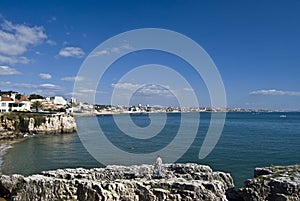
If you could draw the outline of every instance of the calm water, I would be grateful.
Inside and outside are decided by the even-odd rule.
[[[227,113],[226,123],[223,132],[215,149],[203,160],[198,159],[198,154],[209,125],[210,119],[210,113],[201,113],[200,118],[200,128],[194,141],[188,150],[177,162],[193,162],[210,165],[215,170],[219,170],[231,173],[234,179],[236,186],[241,186],[244,180],[253,176],[253,171],[254,167],[268,166],[273,165],[288,165],[300,163],[300,113],[285,113],[286,117],[280,117],[284,113]],[[43,170],[71,167],[86,167],[86,168],[103,166],[94,159],[86,150],[82,144],[78,136],[75,132],[74,134],[56,135],[49,135],[37,137],[31,137],[17,144],[11,149],[3,156],[2,171],[5,174],[19,173],[27,175],[39,172]],[[126,151],[134,153],[150,153],[162,148],[170,143],[174,138],[179,126],[181,114],[170,114],[167,119],[166,124],[160,134],[148,140],[130,138],[122,133],[115,125],[111,115],[99,116],[98,119],[103,130],[109,137],[111,141],[118,147]],[[137,126],[144,127],[150,125],[150,120],[147,115],[133,115],[132,120]],[[77,124],[83,126],[88,131],[96,130],[90,126],[91,117],[81,117],[77,119]],[[192,113],[190,117],[187,121],[191,123],[195,120]],[[131,159],[130,163],[135,163],[134,159]],[[163,158],[166,162],[168,158]]]

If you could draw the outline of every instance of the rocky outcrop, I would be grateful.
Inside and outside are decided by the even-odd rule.
[[[254,178],[250,179],[245,182],[245,187],[239,189],[239,195],[246,201],[263,201],[267,200],[278,201],[300,201],[300,165],[295,165],[293,166],[276,166],[264,168],[256,168],[254,171]]]
[[[10,113],[6,114],[0,114],[0,139],[9,138],[14,138],[21,137],[25,134],[49,134],[70,133],[76,131],[76,123],[74,117],[66,114],[44,114],[22,113]]]
[[[300,200],[300,165],[290,166],[276,166],[265,168],[256,168],[254,172],[255,177],[246,181],[245,186],[237,191],[235,191],[231,176],[227,173],[219,172],[215,172],[208,166],[193,164],[165,164],[162,169],[162,173],[159,177],[153,174],[153,165],[127,166],[109,166],[105,168],[83,169],[84,168],[70,169],[62,169],[51,171],[45,171],[40,174],[25,177],[21,175],[2,175],[0,178],[0,196],[8,200],[16,201],[37,200],[41,201],[54,200],[72,200],[89,201],[100,200],[133,201],[190,200],[212,200],[223,201],[227,200],[252,201],[296,201]]]
[[[45,134],[67,133],[75,132],[76,130],[76,125],[75,120],[72,116],[68,115],[54,115],[50,117],[48,116],[46,116],[44,122],[38,125],[37,124],[34,118],[30,118],[29,121],[28,129],[29,133]]]
[[[149,165],[131,166],[127,167],[123,166],[109,166],[105,168],[97,168],[88,170],[83,168],[73,169],[63,169],[52,171],[45,171],[40,174],[27,177],[19,175],[14,175],[10,176],[2,175],[0,179],[0,196],[13,201],[40,200],[79,200],[86,201],[103,200],[142,201],[178,200],[214,200],[223,201],[227,200],[225,193],[234,187],[232,179],[229,174],[221,172],[213,172],[211,168],[207,166],[194,164],[167,164],[162,166],[162,174],[160,177],[153,175],[153,166]]]

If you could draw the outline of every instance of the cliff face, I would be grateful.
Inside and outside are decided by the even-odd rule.
[[[75,132],[76,130],[76,125],[75,120],[72,116],[66,115],[56,115],[52,117],[45,117],[45,122],[44,122],[39,125],[36,123],[34,118],[30,118],[29,120],[28,129],[29,133],[45,134],[58,133],[68,133]]]
[[[49,134],[68,133],[76,131],[76,124],[75,120],[72,116],[63,114],[45,115],[27,113],[23,114],[13,113],[8,114],[2,114],[0,117],[0,139],[6,138],[10,138],[21,137],[26,133],[35,134]]]
[[[132,166],[128,167],[120,166],[109,166],[105,168],[97,168],[88,170],[80,168],[76,169],[68,169],[52,171],[45,171],[40,174],[27,177],[19,175],[14,175],[10,176],[2,175],[0,179],[0,196],[14,201],[39,200],[80,200],[84,201],[107,200],[149,201],[170,200],[216,200],[223,201],[227,200],[225,195],[226,191],[234,187],[232,179],[230,175],[222,172],[213,172],[210,167],[196,164],[168,164],[162,166],[162,175],[159,177],[153,175],[153,165],[148,165]]]
[[[293,166],[277,166],[262,168],[256,168],[254,171],[254,178],[250,179],[245,182],[245,187],[239,189],[239,195],[246,201],[263,201],[267,200],[278,201],[300,201],[300,165],[295,165]]]

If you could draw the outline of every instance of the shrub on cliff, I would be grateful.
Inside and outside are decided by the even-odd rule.
[[[39,126],[46,122],[46,117],[48,116],[42,115],[33,114],[29,113],[25,113],[13,112],[12,113],[8,113],[1,116],[1,122],[6,122],[4,126],[5,129],[14,130],[24,132],[28,132],[28,129],[30,118],[33,118],[35,123],[35,126]],[[8,125],[12,125],[14,127],[8,128]],[[8,124],[8,120],[10,123]]]

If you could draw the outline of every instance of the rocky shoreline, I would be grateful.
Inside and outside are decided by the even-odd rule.
[[[73,169],[61,169],[53,171],[45,171],[38,175],[34,175],[27,177],[19,175],[14,175],[10,176],[2,175],[0,179],[0,196],[10,200],[18,201],[33,200],[91,200],[143,200],[147,201],[162,200],[226,200],[226,190],[233,188],[233,182],[230,175],[222,172],[213,172],[210,167],[196,164],[165,164],[162,169],[162,175],[159,177],[153,175],[153,166],[149,165],[131,166],[127,167],[123,166],[109,166],[105,168],[97,168],[88,170],[83,168]]]
[[[164,164],[162,168],[162,175],[158,177],[153,174],[153,165],[125,166],[108,166],[104,168],[85,169],[81,168],[73,169],[60,169],[52,171],[45,171],[40,174],[25,177],[21,175],[2,175],[0,178],[0,196],[8,200],[18,201],[35,200],[45,201],[48,200],[70,200],[91,201],[98,200],[135,201],[186,200],[216,200],[220,201],[233,200],[239,200],[243,201],[254,200],[258,201],[269,200],[300,200],[300,180],[299,165],[294,166],[263,168],[259,168],[255,169],[255,178],[246,181],[244,187],[236,191],[230,174],[222,172],[214,171],[208,166],[188,163],[189,164]]]
[[[277,201],[300,201],[300,165],[294,165],[292,166],[275,166],[263,168],[255,168],[254,173],[254,178],[249,180],[245,181],[245,186],[239,189],[238,193],[242,197],[244,201],[251,201],[255,200],[260,201],[268,200]]]
[[[27,135],[34,134],[54,134],[69,133],[76,132],[77,129],[75,120],[73,116],[66,114],[59,113],[55,114],[46,114],[24,113],[7,113],[0,115],[0,139],[13,139],[22,137]]]

